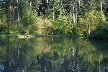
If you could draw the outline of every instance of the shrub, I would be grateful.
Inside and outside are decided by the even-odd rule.
[[[6,25],[7,17],[5,13],[4,8],[3,10],[0,6],[0,34],[4,34],[8,31],[6,31],[7,29]]]
[[[92,31],[96,29],[97,26],[99,25],[100,22],[100,12],[95,10],[90,10],[90,11],[85,13],[85,15],[84,16],[79,17],[79,22],[77,26],[77,31],[79,34],[83,34],[83,32],[85,32],[89,34]],[[104,18],[102,18],[103,20]],[[103,16],[104,17],[104,16]]]
[[[59,19],[52,20],[53,32],[56,34],[60,33],[61,34],[68,34],[72,33],[72,30],[73,26],[71,21],[70,23],[70,18],[67,19],[63,18],[65,19],[61,18],[57,18]]]
[[[97,27],[97,29],[91,32],[89,38],[96,39],[105,39],[103,40],[108,39],[108,23],[101,25]]]
[[[42,17],[38,17],[37,20],[37,34],[50,34],[51,32],[52,24],[50,20],[41,18]]]

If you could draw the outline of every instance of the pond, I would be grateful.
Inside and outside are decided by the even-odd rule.
[[[0,39],[0,72],[108,72],[108,42],[106,41],[97,41],[80,38],[71,37],[67,38],[66,37],[62,38],[58,37],[37,37],[35,38],[25,38],[21,39],[15,38],[8,38]]]

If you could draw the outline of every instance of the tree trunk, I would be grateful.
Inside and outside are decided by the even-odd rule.
[[[88,35],[90,35],[90,23],[88,26]]]
[[[73,5],[73,14],[72,12],[73,18],[73,22],[75,25],[75,3],[74,5],[75,1],[73,0],[72,5],[73,3],[72,7]]]
[[[32,1],[30,0],[29,5],[30,6],[32,6]]]
[[[102,17],[102,0],[101,1],[101,19]]]
[[[20,21],[19,10],[19,1],[17,0],[17,14],[18,20],[18,24],[19,34],[21,30],[20,25]]]
[[[12,23],[12,5],[10,0],[9,7],[9,18],[10,18],[8,26],[8,31],[10,34],[10,31]]]
[[[72,3],[72,9],[73,7],[72,11],[73,19],[73,23],[76,24],[77,22],[77,4],[75,0],[73,0]]]
[[[48,5],[49,1],[49,0],[46,1]]]
[[[79,10],[80,8],[81,0],[78,0]]]
[[[55,19],[55,9],[54,11],[55,7],[55,0],[53,0],[54,4],[53,5],[53,19]]]

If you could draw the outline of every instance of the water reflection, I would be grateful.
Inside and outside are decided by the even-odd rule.
[[[4,70],[4,66],[2,65],[0,65],[0,72]]]
[[[0,72],[107,72],[108,70],[108,51],[107,46],[108,48],[108,42],[106,41],[100,41],[86,40],[78,38],[59,38],[59,39],[55,37],[54,36],[53,41],[51,37],[38,37],[29,39],[28,38],[24,39],[10,38],[4,39],[0,39]]]

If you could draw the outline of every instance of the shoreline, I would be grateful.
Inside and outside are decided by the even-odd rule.
[[[25,35],[17,34],[8,34],[6,35],[0,35],[0,38],[10,38],[8,37],[12,38],[10,37],[15,38],[29,38],[42,37],[76,37],[73,35],[50,35],[38,34],[29,34]]]

